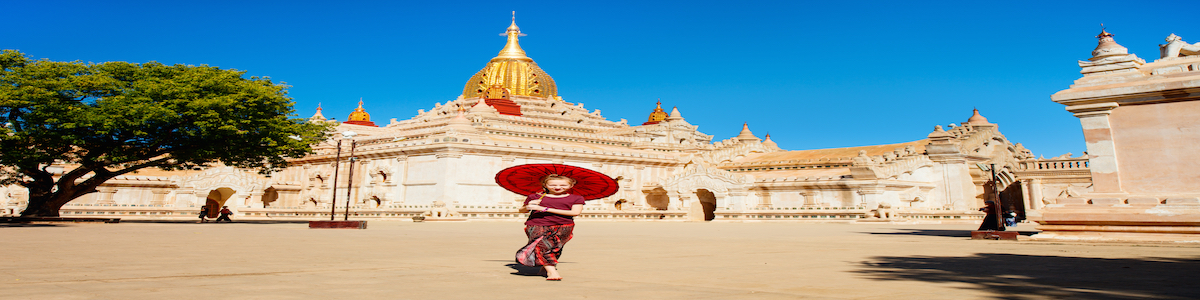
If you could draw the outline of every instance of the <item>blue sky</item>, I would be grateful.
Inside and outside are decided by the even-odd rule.
[[[562,98],[599,110],[610,120],[628,119],[632,125],[644,122],[659,97],[667,109],[676,105],[687,120],[718,140],[734,137],[746,121],[760,137],[767,132],[784,149],[797,150],[906,142],[924,138],[935,125],[964,122],[976,107],[1011,140],[1047,157],[1086,150],[1077,119],[1048,98],[1080,77],[1076,61],[1089,58],[1102,22],[1119,42],[1147,61],[1158,59],[1158,45],[1172,32],[1192,43],[1200,42],[1200,29],[1186,13],[1200,11],[1200,1],[819,1],[662,1],[357,1],[323,2],[196,1],[23,1],[6,3],[6,30],[0,32],[0,49],[17,49],[33,57],[62,61],[156,61],[169,64],[208,64],[288,83],[299,115],[307,118],[321,102],[326,116],[344,120],[362,97],[376,124],[413,117],[417,111],[458,97],[468,79],[504,46],[503,33],[514,10],[523,33],[522,48],[555,79]]]

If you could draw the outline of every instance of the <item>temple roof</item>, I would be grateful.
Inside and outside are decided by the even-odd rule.
[[[789,151],[765,153],[753,153],[745,155],[743,158],[734,160],[733,162],[757,162],[818,159],[851,158],[857,156],[860,150],[866,151],[867,156],[881,155],[893,151],[897,148],[904,148],[912,145],[917,153],[924,153],[925,145],[929,143],[928,138],[910,142],[894,144],[838,148]]]
[[[554,80],[531,59],[519,45],[519,36],[524,36],[515,22],[515,11],[512,22],[503,35],[507,36],[507,42],[503,49],[481,70],[469,79],[464,88],[463,93],[464,98],[479,97],[495,84],[507,89],[514,95],[553,99],[557,97],[557,88]]]

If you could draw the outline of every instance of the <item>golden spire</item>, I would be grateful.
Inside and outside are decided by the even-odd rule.
[[[349,117],[349,121],[363,121],[370,122],[370,117],[369,113],[367,113],[363,107],[363,102],[361,96],[359,101],[358,106],[355,111],[351,113]]]
[[[650,124],[658,123],[667,119],[668,115],[661,107],[661,101],[658,101],[654,110],[649,116],[647,123]]]
[[[507,42],[505,46],[494,59],[514,59],[531,60],[521,48],[518,39],[519,36],[525,36],[520,31],[519,27],[515,23],[515,11],[513,11],[512,23],[507,29],[505,34],[501,34],[507,36]]]
[[[557,99],[557,88],[553,79],[532,60],[519,45],[519,37],[524,36],[515,22],[515,11],[512,22],[502,36],[507,36],[507,43],[497,56],[491,59],[487,65],[473,76],[465,85],[462,94],[464,98],[484,97],[486,92],[496,86],[507,90],[511,96],[519,96],[549,99]]]

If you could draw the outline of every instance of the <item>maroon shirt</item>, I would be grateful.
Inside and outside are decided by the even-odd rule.
[[[574,194],[570,194],[565,197],[557,198],[547,196],[543,197],[539,192],[528,196],[523,205],[528,205],[531,201],[541,199],[540,205],[547,208],[566,210],[571,210],[573,205],[578,204],[585,204],[585,200],[582,196]],[[536,211],[531,213],[525,224],[531,226],[540,226],[561,225],[574,224],[573,216],[568,216],[547,212]]]

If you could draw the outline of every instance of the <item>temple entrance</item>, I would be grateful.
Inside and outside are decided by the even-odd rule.
[[[1017,216],[1017,220],[1025,220],[1026,216],[1026,210],[1023,192],[1022,184],[1010,184],[1008,187],[1001,191],[1000,196],[1000,203],[1002,211],[1008,211],[1010,210],[1016,212]]]
[[[208,218],[215,218],[219,216],[219,212],[226,202],[235,192],[231,189],[223,187],[209,191],[205,205],[208,209]]]
[[[366,204],[368,208],[377,208],[381,206],[382,202],[382,200],[377,196],[372,196],[366,200]]]
[[[657,210],[667,210],[669,203],[669,198],[666,190],[660,187],[646,192],[646,203],[654,209]]]
[[[271,188],[266,189],[260,199],[262,204],[264,208],[269,207],[271,203],[276,201],[279,197],[277,190],[273,187],[269,187]]]
[[[717,204],[716,198],[715,194],[710,191],[706,189],[697,189],[696,193],[698,201],[702,207],[703,215],[705,221],[712,221],[715,217],[715,211]]]

